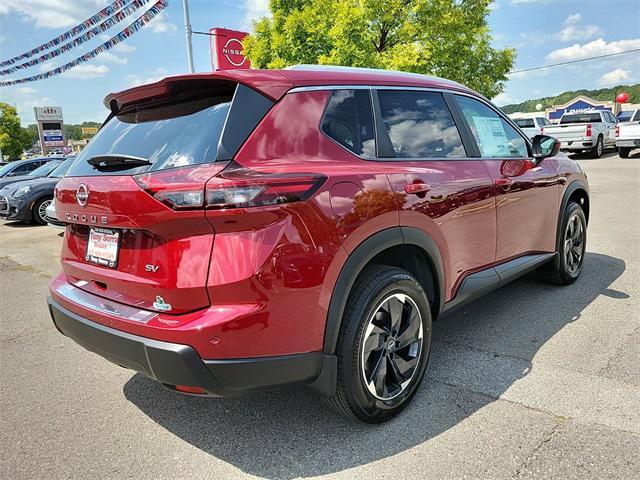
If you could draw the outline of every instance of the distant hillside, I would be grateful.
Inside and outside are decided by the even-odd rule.
[[[608,100],[613,101],[618,93],[624,91],[629,94],[629,103],[640,103],[640,83],[633,85],[622,85],[610,88],[606,88],[593,90],[585,90],[569,91],[553,97],[546,97],[537,99],[533,99],[517,104],[512,104],[501,107],[504,112],[508,114],[518,112],[535,112],[535,105],[539,103],[543,105],[542,111],[549,107],[566,103],[577,96],[582,95],[587,96],[596,100]]]

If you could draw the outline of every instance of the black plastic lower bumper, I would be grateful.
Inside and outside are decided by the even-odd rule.
[[[59,331],[85,348],[100,355],[114,363],[139,372],[169,387],[181,385],[203,388],[210,396],[234,396],[244,392],[264,390],[297,385],[309,385],[326,395],[332,395],[335,387],[335,357],[316,352],[273,357],[215,360],[203,360],[191,346],[155,340],[131,334],[107,327],[76,315],[49,298],[48,303],[53,322]]]

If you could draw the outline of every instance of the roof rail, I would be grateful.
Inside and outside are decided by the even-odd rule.
[[[354,67],[335,65],[324,65],[302,64],[298,64],[284,68],[284,70],[317,71],[344,72],[382,74],[389,74],[405,76],[408,78],[419,79],[427,79],[433,81],[438,81],[462,87],[464,86],[459,83],[448,79],[410,72],[362,67]]]

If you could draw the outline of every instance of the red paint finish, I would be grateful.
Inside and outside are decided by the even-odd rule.
[[[461,280],[468,274],[525,253],[553,251],[560,203],[564,189],[575,179],[587,181],[575,163],[565,157],[550,158],[535,166],[531,160],[487,160],[468,158],[441,160],[364,160],[352,154],[319,130],[330,91],[320,90],[286,93],[292,87],[306,85],[360,84],[434,87],[469,92],[464,87],[437,80],[412,80],[402,75],[322,72],[242,70],[174,77],[106,97],[109,101],[136,101],[148,95],[169,95],[172,83],[187,81],[233,81],[261,91],[276,102],[231,161],[135,177],[124,175],[63,178],[57,188],[56,209],[67,223],[62,259],[63,272],[51,282],[52,297],[66,308],[92,321],[138,335],[192,346],[205,359],[244,358],[301,353],[323,350],[327,313],[336,282],[350,254],[369,237],[391,227],[403,226],[419,228],[435,241],[443,261],[446,300],[452,299]],[[300,201],[270,204],[268,200],[260,205],[216,203],[176,210],[166,192],[199,190],[205,199],[236,198],[219,194],[236,186],[264,185],[288,175],[292,183],[278,181],[281,195],[304,195]],[[157,295],[173,307],[171,311],[161,311],[147,323],[120,318],[77,303],[62,295],[69,284],[95,296],[97,307],[105,298],[151,312]],[[108,227],[121,231],[120,259],[116,269],[90,264],[84,259],[90,223],[99,225],[104,216]],[[90,191],[88,206],[79,206],[75,194],[81,183]],[[158,266],[157,274],[148,273],[147,265]]]

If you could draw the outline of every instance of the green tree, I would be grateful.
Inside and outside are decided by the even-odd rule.
[[[20,120],[14,107],[6,103],[0,102],[0,149],[2,153],[10,158],[16,158],[20,156],[25,148],[29,148],[32,144],[31,140],[31,136],[27,129],[20,127]]]
[[[512,49],[496,49],[491,47],[491,36],[486,20],[492,0],[270,0],[272,18],[265,17],[254,23],[253,32],[244,42],[246,53],[255,68],[281,68],[298,63],[338,65],[393,69],[440,76],[460,82],[492,98],[503,90],[506,77],[514,62],[516,52]]]

